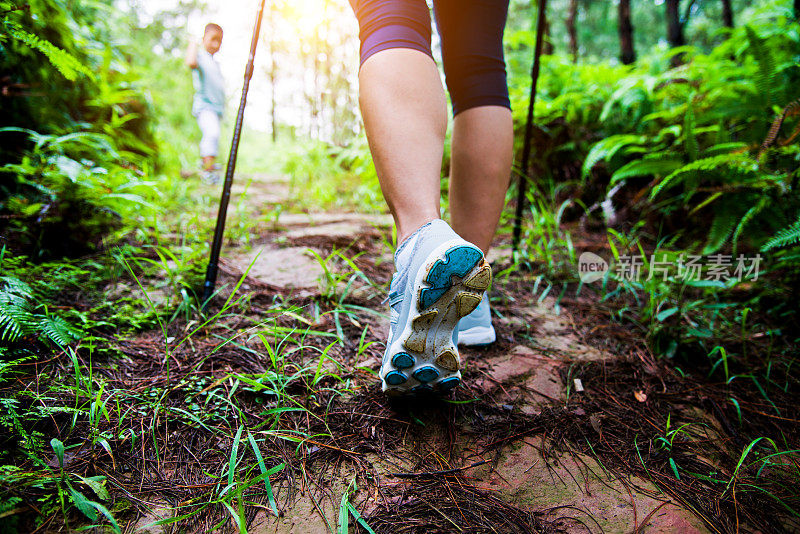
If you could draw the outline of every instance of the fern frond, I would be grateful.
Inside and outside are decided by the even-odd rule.
[[[6,377],[20,372],[20,365],[28,361],[34,360],[37,358],[32,355],[28,355],[28,356],[14,360],[8,361],[0,361],[0,382],[6,379]],[[1,351],[0,355],[2,355]]]
[[[650,198],[653,199],[669,186],[675,185],[688,176],[693,176],[698,173],[719,172],[721,167],[725,167],[729,170],[735,170],[742,174],[754,172],[753,163],[748,157],[742,154],[733,154],[729,153],[711,157],[699,159],[683,166],[670,174],[654,187],[650,194]]]
[[[49,340],[63,348],[71,342],[79,339],[83,336],[82,332],[60,317],[52,315],[48,315],[41,318],[38,325],[40,336]]]
[[[736,253],[739,237],[746,226],[769,204],[770,198],[768,195],[764,195],[758,202],[747,211],[738,224],[732,238],[732,247],[734,256]]]
[[[759,93],[765,97],[767,107],[771,104],[774,85],[777,69],[775,59],[766,43],[766,39],[761,38],[753,29],[750,25],[745,25],[745,29],[750,46],[751,51],[756,61],[758,68],[758,72],[756,76],[755,83]]]
[[[87,77],[94,80],[96,75],[89,69],[81,63],[79,59],[62,49],[43,39],[25,30],[17,24],[11,24],[7,26],[8,34],[14,38],[22,42],[32,49],[36,50],[43,54],[54,67],[69,81],[74,81],[78,78],[78,74],[82,74]]]
[[[655,137],[654,140],[655,143],[664,143],[668,141],[671,143],[672,140],[680,137],[681,133],[681,126],[678,124],[671,124],[661,129]],[[672,139],[668,139],[671,137]]]
[[[32,332],[31,326],[35,320],[29,302],[33,290],[29,285],[15,277],[7,276],[0,278],[3,284],[0,288],[0,341],[12,342],[27,334]]]
[[[686,112],[684,118],[683,132],[685,149],[690,161],[694,161],[698,159],[699,155],[699,145],[697,139],[695,130],[696,124],[694,106],[692,100],[694,95],[692,92],[688,99]]]
[[[732,153],[742,153],[747,150],[748,146],[747,143],[741,142],[722,142],[709,147],[703,151],[703,158],[722,155]]]
[[[12,342],[22,336],[22,325],[10,314],[7,313],[0,304],[0,341],[8,342]]]
[[[3,284],[2,290],[0,294],[5,293],[28,299],[32,297],[33,293],[31,286],[18,278],[11,276],[0,277],[0,280]]]
[[[707,243],[703,250],[703,254],[711,254],[722,248],[735,228],[739,219],[734,206],[731,202],[720,202],[717,207],[717,211],[714,217],[709,234]]]
[[[800,242],[800,217],[797,218],[799,219],[789,226],[779,231],[762,246],[760,251],[764,252],[777,248],[795,244]]]
[[[588,154],[582,168],[582,177],[588,176],[594,166],[601,161],[607,161],[624,148],[631,146],[641,146],[647,143],[647,136],[624,134],[626,135],[616,135],[608,137],[600,141],[593,145]]]
[[[612,185],[619,181],[632,177],[639,176],[659,176],[669,174],[673,172],[683,164],[682,160],[676,157],[667,157],[658,159],[652,158],[646,158],[634,160],[623,166],[613,173],[609,184]]]
[[[0,341],[11,342],[15,341],[24,335],[31,333],[32,329],[31,327],[34,322],[34,316],[31,311],[28,302],[18,296],[12,294],[0,292]]]

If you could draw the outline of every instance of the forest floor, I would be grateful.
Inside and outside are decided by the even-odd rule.
[[[347,455],[317,467],[321,488],[312,484],[298,491],[281,518],[265,518],[257,532],[323,532],[337,524],[341,495],[356,474],[373,481],[352,498],[363,503],[363,511],[372,527],[391,526],[394,532],[403,531],[403,525],[429,528],[433,522],[446,530],[496,529],[506,533],[505,520],[533,530],[582,526],[591,531],[614,532],[676,531],[705,532],[703,523],[648,481],[625,473],[611,473],[590,454],[559,447],[551,440],[563,423],[552,410],[562,408],[570,393],[567,387],[571,369],[591,361],[609,371],[631,360],[631,347],[610,346],[585,340],[591,324],[579,328],[567,309],[553,310],[554,296],[542,300],[518,277],[506,276],[496,282],[491,294],[499,340],[489,348],[461,348],[466,387],[454,398],[467,404],[436,403],[399,406],[382,397],[372,372],[353,375],[353,393],[338,401],[359,434],[343,441],[353,445],[364,439],[380,444],[378,449]],[[392,273],[392,256],[389,247],[391,217],[325,212],[313,214],[284,214],[275,221],[275,231],[266,235],[249,251],[226,250],[226,269],[234,278],[247,271],[247,280],[291,296],[319,301],[325,272],[308,248],[325,258],[335,249],[354,255],[373,285],[386,288]],[[388,334],[388,321],[380,292],[358,293],[359,286],[350,293],[376,314],[357,310],[346,319],[359,328],[367,324],[367,340],[380,342],[359,357],[341,352],[346,366],[377,373],[381,362],[382,344]],[[280,176],[260,176],[248,187],[251,204],[269,209],[270,203],[280,203],[287,184]],[[489,259],[496,273],[510,266],[508,236],[501,235]],[[572,414],[597,426],[596,435],[601,438],[603,413],[587,413],[577,400],[571,408]],[[583,384],[584,391],[571,396],[610,393],[604,380],[598,377]],[[634,410],[636,384],[623,393]]]
[[[590,302],[554,307],[554,297],[539,298],[530,276],[512,272],[497,277],[491,292],[498,341],[487,348],[462,348],[464,384],[452,398],[394,402],[381,394],[376,376],[388,327],[383,291],[391,277],[390,216],[324,212],[279,215],[250,246],[224,249],[220,285],[230,288],[246,273],[240,291],[251,294],[252,313],[276,298],[296,305],[306,317],[317,307],[313,331],[344,335],[345,342],[333,345],[322,365],[339,378],[318,382],[316,386],[333,392],[312,392],[302,400],[306,425],[295,426],[309,438],[288,442],[286,463],[298,467],[295,475],[271,477],[280,517],[275,517],[266,505],[251,521],[250,532],[337,532],[344,493],[372,529],[379,532],[432,531],[489,532],[583,530],[593,532],[707,532],[703,522],[682,502],[641,476],[640,466],[626,471],[630,450],[618,450],[606,440],[620,439],[617,415],[629,420],[622,425],[660,424],[646,417],[653,409],[647,395],[676,395],[663,384],[666,372],[622,331],[610,332],[593,321]],[[237,373],[255,375],[270,368],[270,357],[247,350],[231,360],[220,356],[204,361],[214,378],[227,382]],[[288,184],[282,176],[256,176],[247,186],[247,205],[268,213],[288,198]],[[511,266],[507,235],[501,235],[489,259],[496,274]],[[610,463],[592,451],[592,443],[606,443],[607,452],[620,456]],[[333,252],[352,258],[363,275],[345,287],[354,271]],[[173,376],[202,369],[179,358]],[[164,483],[174,482],[186,466],[162,473]],[[140,527],[152,522],[158,515],[149,514],[138,521]],[[216,348],[211,335],[200,354]],[[153,494],[149,500],[165,504],[163,495]],[[298,371],[307,365],[301,358],[293,362]],[[320,339],[319,348],[329,345],[331,339]],[[131,345],[151,343],[146,336]],[[236,185],[233,196],[243,191],[243,184]],[[606,438],[604,426],[613,427]]]
[[[653,357],[642,334],[618,321],[591,286],[550,288],[533,266],[522,268],[512,262],[508,235],[501,231],[489,257],[495,277],[490,293],[498,339],[490,347],[461,349],[463,382],[449,397],[393,401],[381,393],[377,375],[388,330],[388,311],[382,302],[393,270],[390,216],[339,212],[289,213],[290,184],[284,176],[258,175],[236,181],[233,202],[256,227],[248,244],[224,247],[217,293],[204,320],[183,310],[157,328],[126,339],[108,334],[103,341],[110,349],[79,348],[71,365],[57,363],[58,382],[76,384],[63,403],[77,406],[84,395],[90,420],[69,434],[62,472],[105,477],[114,504],[109,506],[124,532],[348,532],[578,532],[730,532],[771,523],[761,493],[742,493],[735,484],[738,456],[747,444],[733,426],[724,386],[694,378]],[[162,261],[163,271],[113,286],[114,295],[144,293],[151,307],[170,307],[165,281],[177,267],[174,260]],[[752,411],[777,428],[782,424],[756,395],[740,398],[742,412]],[[602,252],[602,241],[586,234],[576,248]],[[39,531],[51,530],[61,521],[61,512],[52,512]],[[38,372],[19,382],[39,392]],[[219,187],[204,186],[203,194],[215,196]],[[59,437],[67,423],[53,418]]]

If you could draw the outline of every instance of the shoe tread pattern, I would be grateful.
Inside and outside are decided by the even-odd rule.
[[[444,295],[453,284],[453,277],[465,278],[484,257],[478,248],[470,246],[457,246],[447,251],[444,260],[438,259],[430,269],[424,281],[430,286],[420,290],[419,308],[425,311]]]
[[[412,315],[416,314],[410,322],[410,330],[401,346],[406,353],[399,359],[396,354],[392,360],[394,370],[386,374],[396,380],[408,378],[397,384],[390,384],[387,393],[396,394],[407,392],[417,394],[434,390],[447,393],[460,383],[460,358],[451,338],[460,318],[472,312],[480,303],[483,293],[491,282],[491,270],[481,251],[472,245],[457,245],[447,250],[443,256],[433,261],[422,279],[422,285],[417,295],[417,306]],[[405,367],[406,361],[414,361],[413,367]]]

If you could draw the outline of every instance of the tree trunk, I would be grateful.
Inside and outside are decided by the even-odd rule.
[[[578,55],[579,52],[577,38],[576,22],[578,7],[578,0],[570,0],[567,19],[566,20],[566,27],[569,38],[569,48],[573,59],[573,63],[577,63]]]
[[[685,45],[683,30],[683,24],[681,23],[679,11],[679,0],[666,0],[667,38],[669,44],[671,48],[679,47]],[[672,57],[671,63],[673,67],[683,63],[682,54],[677,54]]]
[[[554,46],[552,41],[552,37],[550,24],[549,19],[545,18],[544,40],[542,52],[543,55],[552,55],[554,52]]]
[[[730,28],[734,28],[734,21],[731,0],[722,0],[722,15],[724,26]]]
[[[620,58],[622,63],[626,65],[634,63],[636,58],[633,39],[633,28],[631,20],[631,11],[630,0],[620,0],[618,6],[618,29],[620,41]]]

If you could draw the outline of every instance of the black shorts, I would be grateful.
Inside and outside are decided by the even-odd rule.
[[[442,55],[447,87],[451,97],[454,115],[469,108],[488,105],[510,107],[503,50],[503,34],[507,15],[509,0],[433,0],[435,20],[442,44]],[[392,48],[408,48],[418,50],[432,57],[431,48],[431,29],[429,9],[425,0],[350,0],[360,25],[360,64],[377,52]]]

